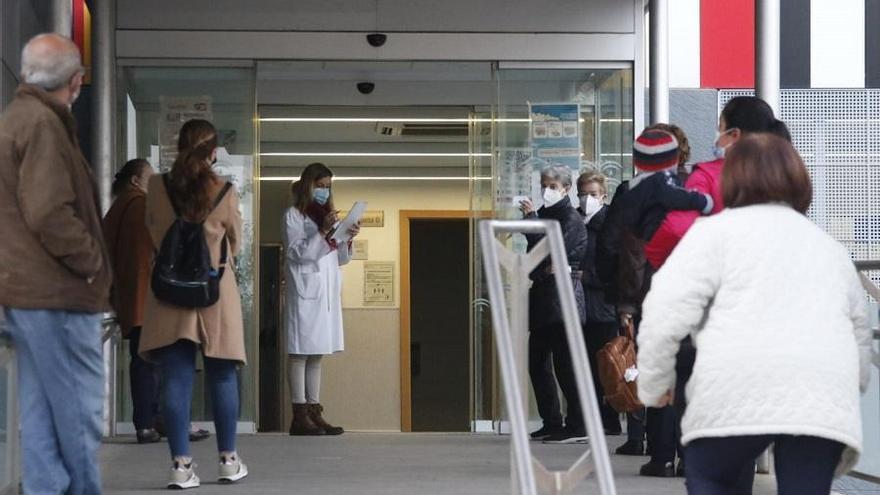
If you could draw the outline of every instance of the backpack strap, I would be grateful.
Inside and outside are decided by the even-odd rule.
[[[220,203],[225,196],[227,192],[231,189],[232,183],[228,181],[224,184],[222,190],[218,194],[213,203],[211,209],[208,214],[214,210]]]

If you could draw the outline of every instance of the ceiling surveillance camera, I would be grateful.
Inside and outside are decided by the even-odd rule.
[[[387,35],[379,33],[373,33],[367,35],[367,40],[370,45],[374,47],[381,47],[386,43],[387,39]]]
[[[358,91],[362,94],[367,95],[373,92],[375,88],[375,84],[371,82],[360,82],[356,84]]]

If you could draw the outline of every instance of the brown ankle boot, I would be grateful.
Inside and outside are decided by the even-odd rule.
[[[341,427],[331,425],[324,420],[322,416],[323,410],[323,406],[320,404],[309,404],[311,414],[311,418],[314,423],[325,431],[326,435],[340,435],[344,433],[344,429]]]
[[[315,424],[310,413],[310,405],[306,404],[293,404],[293,416],[290,428],[289,435],[301,435],[316,436],[325,435],[325,430]]]

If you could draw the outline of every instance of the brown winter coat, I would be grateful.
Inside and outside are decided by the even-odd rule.
[[[221,243],[225,233],[229,242],[227,267],[221,280],[219,301],[210,307],[197,309],[177,307],[158,301],[151,290],[147,291],[144,318],[139,351],[144,358],[154,360],[151,351],[173,344],[179,340],[189,340],[200,344],[205,356],[246,362],[241,301],[233,267],[233,257],[238,251],[241,240],[242,222],[236,188],[232,187],[204,223],[206,241],[211,254],[212,266],[219,266]],[[161,175],[151,177],[146,200],[146,224],[151,236],[154,248],[158,250],[166,232],[176,218]],[[223,187],[223,182],[211,185],[210,197],[215,197]]]
[[[132,328],[142,326],[145,300],[149,286],[152,259],[154,250],[150,234],[145,225],[146,194],[134,186],[130,186],[119,195],[105,216],[103,223],[104,234],[114,274],[114,281],[111,293],[111,302],[123,335],[127,338]]]
[[[77,143],[74,118],[69,109],[38,87],[22,84],[0,120],[0,245],[0,305],[16,308],[62,310],[98,313],[109,310],[110,265],[102,234],[99,202],[94,177]]]

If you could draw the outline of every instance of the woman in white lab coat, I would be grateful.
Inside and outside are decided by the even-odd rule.
[[[338,435],[343,433],[343,428],[328,424],[322,417],[322,407],[319,399],[322,356],[343,351],[344,345],[341,300],[341,266],[351,260],[351,242],[337,242],[331,239],[338,212],[334,208],[331,191],[333,172],[323,164],[313,163],[304,170],[299,181],[292,185],[293,205],[284,213],[282,231],[286,262],[285,277],[287,287],[286,298],[285,322],[288,340],[288,373],[293,409],[293,417],[289,435]],[[355,226],[348,233],[352,238],[359,233],[359,227]]]

